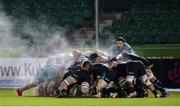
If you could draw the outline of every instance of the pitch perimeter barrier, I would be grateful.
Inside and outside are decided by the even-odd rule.
[[[148,58],[149,60],[154,66],[152,69],[156,78],[158,78],[163,84],[166,88],[180,88],[180,59],[170,58]]]
[[[20,87],[33,80],[34,78],[34,77],[40,68],[41,69],[45,64],[47,59],[45,58],[0,58],[0,88],[7,87],[11,88],[16,87]],[[165,87],[170,88],[180,88],[180,59],[168,58],[148,58],[151,63],[153,63],[154,67],[152,69],[154,73],[155,76],[163,83]]]
[[[2,88],[6,87],[11,88],[20,87],[28,83],[33,80],[35,76],[39,69],[40,70],[45,64],[47,59],[45,58],[0,58],[0,87]]]

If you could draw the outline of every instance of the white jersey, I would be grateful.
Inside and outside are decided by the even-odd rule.
[[[118,61],[118,63],[127,63],[125,62],[132,60],[130,59],[129,58],[124,56],[121,54],[119,54],[116,58]]]
[[[74,58],[72,54],[73,53],[64,53],[60,54],[56,56],[50,57],[47,61],[46,66],[50,67],[51,68],[53,69],[51,70],[46,71],[48,72],[48,76],[50,76],[50,78],[57,79],[59,80],[57,81],[62,81],[62,80],[64,76],[67,72],[67,70],[70,66],[74,64]]]
[[[65,67],[66,68],[70,66],[67,66],[74,62],[74,58],[72,54],[73,53],[64,53],[48,58],[46,65],[55,65],[61,67]]]

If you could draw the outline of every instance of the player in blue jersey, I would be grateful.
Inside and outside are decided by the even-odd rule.
[[[135,54],[135,53],[129,44],[124,41],[126,40],[122,37],[118,37],[115,41],[115,45],[114,43],[108,51],[109,54],[113,56],[116,56],[121,53],[126,52],[130,54]]]

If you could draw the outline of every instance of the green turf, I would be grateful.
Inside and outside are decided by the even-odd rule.
[[[137,54],[138,55],[146,57],[169,57],[180,58],[180,44],[157,44],[159,45],[155,44],[149,44],[147,45],[138,45],[132,46],[133,49]],[[93,50],[93,47],[95,50],[95,46],[71,46],[68,48],[75,48],[81,50]],[[107,51],[112,44],[108,45],[110,46],[105,45],[101,45],[100,44],[99,49],[106,51]]]
[[[146,57],[171,57],[180,58],[180,44],[159,44],[157,45],[138,45],[132,46],[132,47],[138,55]],[[22,49],[14,48],[0,48],[0,56],[1,58],[8,57],[22,57],[23,55],[24,54]],[[89,45],[91,46],[83,45],[70,45],[65,49],[68,50],[73,48],[78,49],[82,51],[85,50],[95,50],[95,46]],[[109,50],[108,49],[112,44],[108,45],[109,46],[105,45],[100,45],[99,48],[105,51]]]
[[[133,48],[137,54],[145,57],[169,57],[180,58],[180,53],[179,55],[180,51],[180,44],[166,44],[162,45],[139,45],[133,46]]]
[[[180,92],[170,92],[170,96],[167,98],[153,98],[153,96],[149,96],[148,98],[63,98],[45,97],[34,97],[34,92],[31,90],[24,93],[25,95],[22,97],[20,97],[16,96],[15,91],[16,90],[10,89],[0,89],[0,106],[28,106],[26,105],[31,106],[121,106],[119,105],[124,106],[180,106]]]

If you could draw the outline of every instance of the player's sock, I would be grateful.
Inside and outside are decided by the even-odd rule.
[[[134,87],[131,87],[129,91],[129,93],[133,93],[135,91]]]
[[[167,94],[167,92],[163,87],[162,83],[156,79],[154,83],[154,85],[155,89],[160,91],[162,94],[163,95]]]
[[[102,92],[102,97],[109,97],[110,96],[110,92],[107,88],[103,88],[101,92]]]
[[[115,92],[117,90],[113,87],[111,87],[107,89],[111,92]]]
[[[96,95],[93,96],[97,98],[103,97],[102,96],[102,90],[98,90]]]
[[[67,97],[67,93],[65,92],[68,90],[63,89],[61,90],[59,90],[59,95],[55,96],[58,98],[65,97]]]
[[[137,93],[134,88],[135,87],[131,87],[131,89],[129,89],[129,95],[127,97],[129,98],[134,97],[138,94]]]
[[[162,93],[166,91],[166,90],[161,87],[157,86],[159,85],[154,84],[155,89],[160,91]]]
[[[160,97],[157,91],[155,90],[152,91],[155,96],[155,97],[159,98]]]
[[[28,84],[23,87],[19,88],[19,90],[23,92],[25,90],[27,90],[31,88],[32,86],[29,84]]]
[[[131,98],[136,97],[137,93],[136,91],[135,91],[131,93],[126,97]]]
[[[18,96],[22,96],[22,90],[21,92],[19,88],[15,90],[17,91],[16,92]]]
[[[115,98],[119,95],[118,94],[117,92],[113,92],[113,94],[111,91],[110,96],[110,97]]]
[[[114,93],[115,92],[115,88],[113,87],[107,87],[103,89],[102,92],[102,96],[110,97],[110,93]]]
[[[68,91],[64,89],[62,90],[61,91],[61,95],[66,96],[68,94],[66,92]]]
[[[158,80],[156,79],[154,82],[154,84],[159,85],[157,86],[163,87],[162,83]]]

